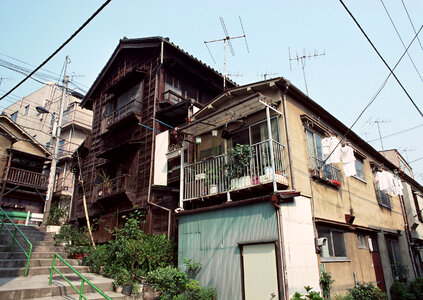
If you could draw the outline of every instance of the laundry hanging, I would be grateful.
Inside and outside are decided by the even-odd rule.
[[[337,137],[333,136],[331,137],[322,139],[322,148],[323,158],[326,162],[325,161],[326,164],[339,163],[340,161],[341,152],[340,151],[341,149],[340,145],[339,140]]]
[[[356,159],[355,157],[353,148],[347,145],[341,148],[342,159],[344,170],[345,176],[356,176],[356,168],[355,163]]]

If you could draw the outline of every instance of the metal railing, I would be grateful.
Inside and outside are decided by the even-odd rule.
[[[7,172],[7,176],[5,179],[10,182],[34,186],[34,187],[47,188],[48,182],[48,176],[40,173],[35,172],[17,168],[9,167]]]
[[[238,162],[234,160],[231,154],[226,153],[213,158],[190,164],[184,167],[184,187],[183,200],[188,200],[241,189],[257,185],[265,184],[273,181],[273,174],[275,174],[276,181],[281,184],[288,185],[287,178],[284,146],[276,141],[272,140],[273,146],[273,154],[270,152],[270,140],[266,140],[251,146],[250,160],[242,166]],[[275,170],[273,170],[271,162],[271,154],[273,156],[275,165]]]
[[[83,299],[87,300],[87,298],[83,295],[84,291],[84,284],[86,283],[103,297],[109,300],[113,300],[97,287],[75,269],[58,254],[56,253],[53,258],[52,263],[49,280],[49,285],[51,285],[54,271],[55,271],[74,289],[79,295],[79,300]],[[79,277],[81,278],[81,286],[79,290],[70,280],[55,267],[55,263],[57,257],[60,260]]]
[[[340,170],[333,166],[328,164],[325,164],[324,161],[319,159],[315,157],[310,157],[310,171],[312,176],[315,177],[328,181],[330,183],[339,182],[337,183],[341,184],[341,174]]]
[[[19,247],[23,252],[27,258],[27,261],[25,269],[25,275],[23,276],[27,276],[29,267],[30,260],[32,253],[32,244],[28,239],[17,226],[9,217],[4,210],[0,207],[0,214],[2,215],[2,219],[0,232],[0,236],[1,238],[3,232],[3,228],[7,229],[6,230],[12,237],[13,238],[10,250],[10,252],[13,252],[16,243]],[[18,240],[16,234],[20,234],[28,245],[29,245],[29,251],[27,252]],[[9,230],[8,225],[4,226],[6,219],[11,223],[13,230],[14,228],[13,233]]]
[[[127,116],[133,113],[137,112],[141,112],[141,102],[139,101],[133,100],[122,107],[112,112],[107,116],[106,117],[106,126],[108,127],[114,124],[123,119]]]
[[[126,190],[129,188],[129,179],[130,175],[126,174],[125,174],[109,180],[105,182],[99,184],[95,186],[95,194],[96,198],[101,198],[111,194]]]

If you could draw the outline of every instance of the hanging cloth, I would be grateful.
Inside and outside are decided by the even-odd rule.
[[[398,178],[394,178],[393,182],[394,184],[394,195],[403,195],[403,186],[401,180]]]
[[[356,168],[355,163],[356,159],[355,157],[353,148],[349,146],[345,146],[341,148],[343,166],[344,168],[344,172],[346,177],[351,176],[356,176]]]
[[[323,159],[326,160],[326,164],[340,163],[340,161],[341,151],[340,153],[341,148],[339,144],[339,141],[337,137],[332,136],[332,137],[322,139],[322,147]]]
[[[395,192],[394,176],[390,173],[384,170],[381,172],[377,172],[376,177],[375,175],[375,180],[379,185],[379,190],[394,196]]]

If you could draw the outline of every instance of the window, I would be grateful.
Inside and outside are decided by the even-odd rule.
[[[412,193],[415,206],[417,216],[419,221],[422,222],[423,222],[422,212],[420,207],[417,195],[417,191],[413,190],[412,189]]]
[[[391,209],[390,201],[390,197],[388,193],[381,191],[379,186],[378,182],[375,181],[375,187],[376,197],[379,205],[380,205],[389,209]],[[374,174],[375,177],[377,171]]]
[[[356,177],[363,180],[366,178],[364,178],[363,163],[364,163],[362,159],[357,157],[356,158],[355,163],[356,173]]]
[[[392,238],[386,238],[387,248],[391,266],[392,273],[395,279],[399,280],[401,275],[401,270],[400,270],[402,267],[398,239]]]
[[[25,106],[25,108],[24,115],[28,115],[29,111],[29,109],[30,105],[29,105]]]
[[[346,259],[347,255],[344,236],[344,231],[340,230],[328,228],[318,227],[318,238],[327,238],[326,243],[322,246],[321,259],[333,260]]]
[[[18,111],[17,111],[13,113],[12,113],[10,117],[15,123],[17,120],[18,115]]]
[[[58,156],[62,156],[63,154],[65,141],[64,140],[60,140],[59,143],[58,152]]]
[[[322,143],[322,137],[319,135],[307,129],[306,128],[307,140],[307,144],[309,155],[311,158],[315,158],[319,160],[323,160]]]
[[[236,132],[232,137],[230,143],[231,141],[230,147],[234,147],[238,144],[245,145],[249,145],[247,144],[253,145],[268,139],[267,122],[266,120],[257,123],[252,125],[247,128],[241,130]],[[271,122],[272,139],[279,142],[278,121],[278,117],[272,117]]]
[[[365,249],[369,248],[367,247],[366,236],[362,234],[357,234],[358,244],[358,248]]]

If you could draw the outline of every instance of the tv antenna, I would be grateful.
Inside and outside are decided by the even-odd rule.
[[[295,57],[291,57],[290,50],[289,46],[288,48],[289,54],[290,70],[292,70],[291,61],[295,60],[297,63],[301,63],[302,70],[303,74],[304,82],[306,90],[307,95],[308,97],[308,89],[306,79],[305,70],[305,64],[307,59],[315,58],[320,56],[324,56],[325,55],[325,51],[324,49],[323,53],[318,53],[316,49],[313,55],[309,53],[307,56],[304,48],[303,50],[303,54],[301,57],[297,52]]]
[[[380,129],[380,124],[387,123],[391,123],[389,122],[391,121],[387,120],[380,119],[379,118],[372,122],[370,118],[368,121],[366,121],[367,124],[372,125],[376,124],[378,129],[379,137],[382,149],[382,152],[384,149],[383,142]]]
[[[0,77],[0,86],[3,80],[13,80],[13,78],[9,77]]]
[[[257,74],[258,77],[262,78],[266,81],[267,80],[269,76],[273,76],[280,75],[280,73],[275,72],[269,73],[271,72],[264,72],[266,73]]]
[[[209,43],[219,42],[223,42],[224,47],[224,54],[223,75],[223,88],[225,91],[226,87],[226,76],[227,78],[226,69],[226,45],[228,44],[229,47],[231,52],[232,56],[235,56],[235,54],[231,41],[233,39],[245,38],[246,49],[249,54],[248,42],[247,44],[246,36],[242,22],[241,18],[239,15],[239,19],[241,27],[243,34],[238,36],[230,36],[228,32],[224,21],[222,17],[219,17],[225,36],[224,38],[213,40],[208,41],[204,41],[209,53],[213,60],[215,64],[216,62],[208,46]]]

